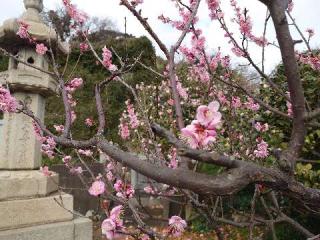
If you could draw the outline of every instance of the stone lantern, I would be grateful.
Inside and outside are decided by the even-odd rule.
[[[23,114],[5,113],[1,130],[0,151],[0,240],[92,240],[92,226],[91,221],[85,218],[75,218],[73,213],[73,196],[58,191],[59,176],[53,172],[51,176],[45,176],[39,170],[41,163],[41,144],[35,136],[31,119]],[[44,120],[45,98],[57,92],[57,82],[53,77],[45,73],[49,68],[49,56],[36,54],[35,45],[26,39],[22,39],[16,34],[19,28],[21,20],[29,25],[28,32],[32,38],[49,46],[57,52],[66,54],[69,50],[68,45],[60,41],[55,30],[46,25],[42,20],[40,14],[43,8],[43,0],[23,0],[26,10],[19,19],[7,19],[0,28],[0,47],[11,53],[19,59],[38,68],[37,69],[10,58],[7,71],[0,73],[0,84],[8,85],[15,98],[25,103],[39,119]]]

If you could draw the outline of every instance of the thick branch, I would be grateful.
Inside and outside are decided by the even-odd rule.
[[[261,1],[266,3],[272,17],[281,53],[288,84],[293,110],[293,126],[288,150],[284,151],[284,152],[280,159],[281,168],[292,173],[297,159],[303,146],[306,129],[304,121],[305,109],[305,99],[297,62],[295,57],[294,42],[290,34],[288,23],[285,13],[286,3],[288,1],[282,0],[275,0],[271,1]]]

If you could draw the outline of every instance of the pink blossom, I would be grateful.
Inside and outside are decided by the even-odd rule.
[[[106,175],[106,176],[108,180],[109,181],[113,181],[114,180],[114,176],[112,172],[110,171],[108,171]]]
[[[126,199],[132,198],[135,192],[131,185],[129,184],[124,184],[122,180],[118,179],[114,185],[114,188],[117,193],[116,195],[119,197],[124,198],[128,198]]]
[[[82,53],[88,51],[89,49],[89,45],[85,42],[81,42],[79,46],[80,50]]]
[[[42,135],[42,132],[40,126],[34,121],[32,121],[32,123],[35,135],[37,140],[42,143],[44,142],[46,138],[45,139]]]
[[[80,25],[82,25],[87,21],[88,17],[88,16],[85,12],[78,10],[76,6],[72,4],[71,4],[70,0],[63,0],[63,3],[65,7],[67,12],[69,15],[74,21],[76,23]]]
[[[210,15],[211,19],[217,19],[222,17],[220,15],[219,17],[220,7],[220,0],[207,0],[207,4],[210,11]]]
[[[15,112],[16,110],[18,105],[16,99],[10,94],[9,90],[6,89],[0,86],[0,111],[5,112]]]
[[[241,49],[237,47],[234,47],[230,50],[238,57],[243,57],[245,54],[242,49]]]
[[[148,194],[154,194],[155,192],[153,188],[151,188],[153,187],[149,185],[145,187],[144,186],[144,191]]]
[[[82,86],[83,82],[83,79],[81,78],[73,78],[75,79],[71,80],[70,85],[74,88],[80,88],[78,87]]]
[[[110,50],[105,46],[102,50],[103,51],[102,55],[103,59],[103,63],[102,64],[111,71],[116,71],[117,69],[117,67],[113,64],[112,63],[112,54]]]
[[[95,196],[97,196],[103,194],[105,191],[105,184],[104,182],[100,180],[95,180],[97,181],[94,181],[88,191],[89,191],[90,195]]]
[[[121,205],[114,208],[110,211],[110,216],[102,222],[101,228],[102,230],[102,234],[103,234],[109,239],[113,239],[117,237],[117,231],[121,230],[123,227],[123,220],[121,219],[121,215],[123,211],[123,207]]]
[[[54,125],[55,130],[59,133],[62,133],[64,130],[64,126],[62,125]]]
[[[310,28],[306,29],[307,34],[308,32],[309,38],[310,38],[314,36],[315,34],[314,30]]]
[[[62,159],[63,163],[65,163],[67,166],[69,164],[72,158],[71,156],[67,155],[68,156],[64,156]]]
[[[20,38],[25,39],[30,39],[30,34],[29,36],[28,30],[30,26],[30,25],[23,21],[19,20],[18,22],[19,24],[19,28],[17,34],[17,36],[18,34]]]
[[[70,170],[71,175],[72,174],[82,174],[83,172],[83,170],[81,166],[76,167],[72,168]]]
[[[47,50],[48,52],[48,48],[42,43],[40,44],[36,44],[36,51],[39,55],[43,55],[46,54]]]
[[[184,89],[181,83],[182,82],[177,82],[177,86],[176,84],[177,90],[178,92],[181,97],[185,100],[188,98],[188,94],[185,88]]]
[[[150,237],[147,235],[146,234],[142,235],[139,239],[140,240],[150,240]]]
[[[109,170],[110,171],[115,169],[115,167],[113,163],[111,162],[107,164],[107,170]]]
[[[116,232],[116,227],[117,227],[115,222],[112,219],[109,218],[105,219],[102,223],[101,227],[102,231],[102,235],[103,233],[107,238],[111,240],[115,238]]]
[[[241,107],[242,106],[241,99],[238,97],[232,97],[232,104],[231,102],[232,107],[236,109]]]
[[[40,170],[44,176],[48,177],[52,175],[54,173],[50,171],[49,170],[48,166],[43,166],[45,167],[40,167]]]
[[[85,125],[89,127],[92,127],[93,125],[93,120],[91,118],[87,118],[86,120],[85,118]]]
[[[257,131],[260,132],[264,132],[268,131],[269,127],[268,123],[262,124],[260,122],[256,122],[254,126]]]
[[[222,104],[226,104],[227,103],[227,99],[223,92],[221,91],[219,91],[217,95],[218,98],[220,103]]]
[[[120,192],[122,189],[124,185],[121,179],[120,181],[119,178],[114,185],[114,187],[115,191]]]
[[[219,126],[221,122],[221,114],[218,110],[220,105],[217,101],[213,101],[207,106],[203,105],[198,107],[196,117],[197,120],[192,121],[192,123],[181,130],[182,137],[184,137],[192,148],[196,148],[205,146],[212,142],[216,141],[216,134],[217,136],[216,130]]]
[[[127,101],[126,102],[128,115],[130,120],[129,124],[132,129],[136,129],[139,125],[140,122],[139,121],[136,112],[135,114],[135,110],[133,105],[132,103],[131,105],[129,100]]]
[[[247,102],[245,103],[244,104],[247,109],[254,111],[258,111],[260,109],[260,105],[259,104],[254,102],[253,98],[249,97],[247,98]]]
[[[254,150],[254,155],[259,158],[265,158],[269,155],[268,148],[268,144],[263,140],[257,140],[258,144],[257,143],[257,148],[258,149]]]
[[[129,139],[130,135],[130,133],[128,125],[125,123],[121,123],[119,126],[120,130],[119,130],[121,138],[124,140],[125,140]]]
[[[88,149],[88,150],[79,149],[78,151],[79,153],[80,154],[88,157],[92,157],[93,156],[93,152],[92,151]]]
[[[204,126],[208,126],[209,125],[215,127],[221,120],[221,114],[222,113],[218,112],[220,106],[219,102],[215,101],[212,101],[208,106],[202,105],[198,107],[197,111],[196,118],[199,122],[201,124]]]
[[[184,231],[187,226],[187,225],[186,221],[181,218],[182,217],[176,216],[172,216],[169,220],[169,233],[173,235],[175,237],[179,237]]]
[[[54,157],[54,152],[56,145],[56,144],[53,138],[51,137],[45,137],[42,139],[42,143],[41,148],[42,153],[46,154],[50,159],[53,159]]]

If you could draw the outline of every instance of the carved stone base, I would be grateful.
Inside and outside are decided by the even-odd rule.
[[[6,199],[6,200],[30,197],[44,197],[53,192],[58,190],[59,179],[58,174],[54,173],[49,177],[44,176],[39,170],[29,171],[0,171],[0,201]]]
[[[12,230],[0,231],[0,240],[92,240],[92,223],[89,219],[83,218],[77,218],[70,221],[40,225],[24,228],[16,229]]]
[[[68,221],[73,219],[73,214],[70,212],[73,211],[73,196],[68,194],[55,194],[50,196],[41,198],[35,198],[25,199],[6,201],[0,201],[0,230],[12,229],[37,225],[56,222]]]

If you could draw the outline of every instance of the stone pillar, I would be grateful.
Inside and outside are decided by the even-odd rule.
[[[23,169],[39,169],[41,162],[41,143],[37,140],[33,130],[32,121],[30,117],[22,114],[4,114],[2,137],[2,142],[0,146],[0,169],[8,169],[12,170]],[[45,101],[44,97],[38,94],[17,92],[13,94],[16,99],[25,102],[38,118],[44,120],[44,115]]]
[[[55,173],[50,176],[44,176],[39,170],[41,163],[41,144],[35,135],[31,118],[23,114],[5,113],[1,128],[0,151],[0,240],[92,240],[92,225],[89,219],[76,219],[72,213],[73,209],[73,196],[58,191],[59,176]],[[41,71],[16,61],[12,57],[9,61],[8,70],[0,75],[0,84],[9,85],[11,91],[16,99],[25,103],[40,120],[44,121],[45,100],[47,96],[56,92],[58,83],[49,75]],[[16,33],[19,26],[16,18],[4,22],[0,29],[0,46],[17,56],[22,60],[44,70],[48,70],[48,56],[36,54],[34,45],[17,37]],[[43,23],[39,14],[43,10],[42,0],[24,0],[26,11],[21,18],[30,26],[29,35],[45,43],[51,42],[54,46],[58,46],[60,52],[64,52],[63,44],[59,42],[55,32]]]

